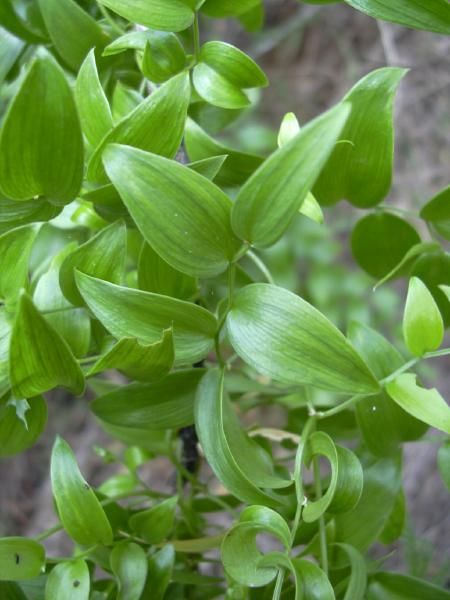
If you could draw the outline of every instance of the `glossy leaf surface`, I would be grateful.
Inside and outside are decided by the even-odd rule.
[[[95,415],[105,423],[124,428],[146,430],[154,430],[184,427],[193,423],[194,398],[199,381],[204,373],[202,369],[177,371],[159,382],[144,384],[133,384],[119,388],[93,401],[91,407]]]
[[[441,345],[444,335],[444,324],[438,307],[432,295],[422,281],[416,277],[412,277],[409,282],[408,294],[406,301],[403,319],[403,333],[406,345],[412,354],[416,356],[421,356],[427,352],[435,350]]]
[[[342,199],[346,199],[356,206],[366,208],[378,204],[386,195],[390,189],[392,176],[394,145],[392,117],[394,97],[399,83],[407,71],[399,68],[386,67],[371,72],[358,82],[346,95],[343,100],[352,105],[351,114],[340,136],[340,142],[335,148],[313,189],[313,193],[321,204],[330,205]]]
[[[147,559],[146,554],[142,547],[134,543],[124,541],[115,545],[110,556],[110,562],[111,568],[117,580],[118,584],[117,600],[133,600],[140,598],[145,584],[147,573]]]
[[[395,268],[420,241],[419,235],[411,225],[400,217],[387,213],[375,213],[364,217],[356,224],[352,232],[351,241],[352,253],[358,264],[368,273],[378,279],[383,278]]]
[[[59,281],[63,294],[74,306],[83,306],[84,302],[75,281],[75,275],[76,271],[114,283],[121,283],[124,272],[126,253],[126,226],[121,222],[116,222],[105,228],[84,244],[69,254],[62,263],[59,273]]]
[[[416,384],[416,376],[412,374],[404,374],[397,377],[386,385],[386,389],[391,398],[401,407],[407,412],[423,422],[444,432],[450,435],[450,408],[436,389],[426,389]]]
[[[25,422],[17,416],[15,404],[8,403],[0,408],[0,457],[11,456],[20,453],[32,446],[41,435],[47,423],[47,405],[43,398],[38,396],[29,400],[29,407],[24,416]]]
[[[218,370],[209,370],[199,385],[195,405],[195,421],[197,434],[208,462],[217,477],[226,488],[234,495],[243,501],[250,503],[259,503],[269,506],[276,506],[284,502],[282,498],[264,491],[260,488],[282,488],[290,485],[291,481],[276,475],[273,471],[273,467],[262,449],[246,436],[224,393],[223,374]]]
[[[365,443],[369,450],[376,456],[386,456],[394,454],[400,443],[420,438],[426,430],[427,426],[406,412],[386,394],[383,390],[380,394],[361,398],[355,406],[357,420]],[[402,367],[405,361],[398,351],[382,336],[374,330],[365,325],[358,323],[352,323],[349,329],[349,338],[355,347],[370,367],[377,378],[382,379],[389,376],[397,369]]]
[[[10,378],[12,390],[16,397],[28,398],[44,392],[57,386],[62,386],[67,388],[77,395],[81,394],[84,389],[84,378],[80,368],[67,344],[39,312],[27,294],[22,294],[12,332],[10,344]]]
[[[15,299],[21,288],[26,286],[28,277],[29,261],[32,246],[38,231],[37,227],[33,225],[27,225],[10,231],[0,236],[0,262],[1,266],[0,275],[0,298],[4,303]]]
[[[110,106],[100,82],[96,63],[94,50],[91,50],[85,59],[78,73],[75,89],[75,97],[78,109],[83,132],[92,147],[96,147],[107,133],[113,128],[113,123]]]
[[[144,539],[151,544],[157,544],[168,538],[173,528],[178,497],[174,496],[146,510],[141,511],[131,516],[129,523],[132,530],[136,535]]]
[[[43,546],[33,540],[20,537],[4,537],[0,539],[0,581],[18,581],[30,579],[37,577],[43,569],[45,564],[45,550]]]
[[[349,5],[374,18],[381,19],[416,29],[431,31],[440,34],[450,34],[450,8],[446,0],[398,0],[394,3],[387,3],[383,0],[345,0]]]
[[[108,544],[112,542],[112,530],[105,513],[94,492],[82,476],[71,448],[63,439],[58,436],[53,447],[51,459],[51,481],[53,494],[61,521],[68,535],[77,543],[83,545]]]
[[[138,281],[140,289],[154,293],[187,300],[193,297],[197,289],[197,283],[194,278],[178,271],[172,267],[157,254],[149,244],[144,244],[139,257],[138,268]]]
[[[124,144],[170,158],[174,157],[179,148],[183,135],[190,95],[189,79],[187,73],[182,73],[164,84],[139,104],[115,126],[113,130],[105,136],[97,147],[88,164],[87,176],[89,180],[105,183],[107,179],[102,162],[103,151],[110,144],[117,143]],[[161,123],[165,123],[165,127],[161,128]]]
[[[150,80],[156,83],[163,83],[178,73],[185,67],[186,57],[183,46],[176,35],[170,33],[154,32],[152,36],[147,40],[144,51],[141,68],[145,76]]]
[[[39,7],[48,32],[52,41],[61,57],[73,69],[77,71],[90,49],[96,47],[102,49],[108,38],[96,21],[73,0],[38,0]]]
[[[60,563],[51,571],[48,577],[45,590],[45,600],[58,600],[63,597],[70,595],[71,600],[88,600],[90,589],[90,576],[88,567],[86,563],[83,559],[77,559]]]
[[[94,314],[108,330],[118,339],[131,336],[146,344],[154,343],[160,339],[162,331],[173,326],[176,364],[194,363],[204,358],[212,346],[217,324],[215,317],[208,311],[194,304],[168,297],[114,285],[79,273],[77,277],[78,286],[83,297]]]
[[[161,340],[146,345],[133,338],[123,338],[101,357],[88,372],[88,376],[110,369],[116,369],[131,378],[137,381],[147,382],[156,381],[163,378],[168,374],[172,367],[174,362],[174,353],[173,336],[171,328],[163,332]]]
[[[49,55],[35,59],[9,107],[4,120],[0,136],[0,186],[6,196],[15,200],[28,200],[37,196],[45,196],[57,205],[63,205],[73,200],[80,190],[83,171],[83,146],[80,125],[72,93],[62,70]],[[36,102],[36,97],[42,100]]]
[[[193,3],[187,0],[101,0],[102,4],[128,20],[153,29],[167,31],[180,31],[185,29],[191,25],[194,19],[194,11],[192,7]]]
[[[193,120],[189,118],[186,123],[185,140],[184,140],[188,156],[192,161],[196,161],[219,155],[226,155],[227,157],[215,180],[218,185],[226,187],[231,187],[239,185],[245,182],[248,178],[263,162],[263,158],[256,155],[241,152],[230,148],[218,142],[211,137]]]
[[[233,206],[232,215],[232,226],[237,235],[242,239],[258,247],[268,246],[276,242],[286,229],[310,190],[332,150],[349,114],[349,105],[339,105],[332,110],[316,119],[303,128],[291,141],[268,158],[246,183],[240,191]]]
[[[245,287],[237,293],[227,320],[227,327],[231,343],[239,356],[263,374],[285,383],[298,384],[306,384],[325,389],[349,393],[367,393],[376,392],[378,388],[376,380],[364,362],[339,330],[315,308],[296,295],[276,286],[264,284],[254,284]]]
[[[145,239],[161,257],[177,270],[192,276],[211,277],[225,270],[241,245],[232,232],[229,221],[232,202],[223,192],[210,181],[191,170],[175,162],[130,147],[113,145],[105,153],[105,164],[107,172],[120,194],[132,217]]]

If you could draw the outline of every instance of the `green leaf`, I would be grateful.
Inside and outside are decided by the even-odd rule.
[[[175,554],[173,546],[167,545],[160,550],[150,556],[148,563],[148,575],[143,597],[147,597],[151,594],[152,600],[162,600],[172,577],[172,574],[175,561]]]
[[[336,541],[350,544],[362,552],[366,551],[379,536],[383,530],[389,518],[401,486],[401,467],[399,454],[388,458],[381,459],[374,463],[368,468],[364,470],[364,484],[362,496],[356,507],[349,511],[335,516],[336,532]]]
[[[94,400],[91,405],[91,409],[98,418],[106,424],[134,430],[148,431],[163,429],[176,429],[190,425],[194,422],[193,414],[195,393],[204,371],[200,368],[173,372],[160,382],[144,384],[133,384],[118,388]]]
[[[291,486],[291,481],[276,475],[273,471],[273,466],[261,448],[245,434],[224,393],[224,375],[217,369],[210,369],[199,384],[195,405],[195,422],[198,437],[209,465],[221,483],[235,496],[244,502],[264,504],[268,506],[277,507],[285,500],[260,488],[281,488]]]
[[[222,155],[203,159],[189,163],[187,166],[204,177],[212,181],[214,180],[221,169],[224,163],[227,158],[227,155]]]
[[[194,17],[193,2],[190,0],[99,0],[102,4],[133,23],[137,23],[156,30],[177,32],[185,29],[193,23]]]
[[[189,78],[187,73],[181,73],[164,84],[144,100],[129,114],[122,119],[102,140],[88,162],[87,179],[105,184],[107,180],[102,162],[103,151],[109,144],[118,143],[137,148],[170,158],[174,157],[179,148],[183,136],[190,96]],[[165,123],[165,127],[161,128],[161,123]]]
[[[331,545],[331,548],[336,549],[342,554],[345,554],[350,564],[350,577],[346,589],[345,595],[343,600],[364,600],[367,583],[367,570],[365,558],[353,546],[346,544],[339,543]]]
[[[41,43],[45,40],[45,36],[44,32],[32,27],[30,23],[23,19],[16,11],[11,0],[3,0],[0,4],[0,25],[19,38],[33,44]]]
[[[405,528],[406,520],[406,498],[403,489],[401,489],[397,496],[388,520],[385,525],[379,537],[379,540],[386,545],[394,543],[402,534]]]
[[[58,436],[55,441],[52,451],[51,460],[51,481],[53,494],[61,521],[68,535],[76,542],[81,545],[110,544],[113,536],[110,524],[102,507],[94,492],[84,479],[77,464],[76,459],[69,445],[63,439]]]
[[[416,231],[408,222],[397,216],[384,212],[377,212],[364,217],[358,221],[352,232],[351,245],[353,255],[360,267],[375,278],[380,279],[391,273],[420,241],[420,237]]]
[[[27,294],[21,294],[18,310],[12,332],[10,344],[10,379],[13,394],[19,398],[28,398],[39,394],[61,385],[71,390],[75,395],[80,395],[84,389],[84,376],[68,345],[39,312]]]
[[[144,588],[148,569],[146,553],[139,545],[125,541],[115,544],[110,556],[110,562],[111,568],[117,580],[118,588],[116,600],[135,600],[141,597],[141,594]]]
[[[252,9],[259,4],[260,4],[261,0],[206,0],[201,6],[201,11],[210,17],[221,18],[233,16],[239,16]]]
[[[184,69],[186,62],[186,57],[184,49],[177,36],[172,33],[154,32],[146,43],[142,60],[141,68],[144,75],[151,81],[157,83],[163,83]]]
[[[149,382],[156,381],[165,377],[170,371],[174,362],[174,355],[173,334],[171,329],[165,329],[160,340],[151,344],[141,344],[137,339],[131,338],[123,338],[101,357],[93,366],[86,375],[90,376],[102,371],[115,368],[130,378],[138,381]]]
[[[39,311],[43,312],[46,320],[59,334],[65,340],[76,357],[84,356],[88,352],[91,336],[91,325],[89,316],[86,310],[82,308],[73,308],[64,296],[60,288],[59,277],[60,267],[66,256],[74,251],[74,245],[69,244],[53,258],[48,271],[39,278],[34,292],[33,301]]]
[[[218,321],[209,311],[197,305],[177,299],[114,285],[77,272],[77,283],[83,297],[91,310],[100,321],[116,338],[133,337],[145,344],[154,343],[160,339],[162,331],[173,326],[176,364],[192,364],[204,358],[212,347]]]
[[[57,205],[66,204],[75,198],[81,186],[83,171],[83,142],[76,108],[70,88],[61,69],[50,56],[35,58],[16,95],[10,104],[4,120],[0,138],[0,186],[6,196],[15,200],[28,200],[37,196],[45,196]]]
[[[302,559],[292,559],[291,561],[296,587],[296,593],[295,600],[319,600],[334,600],[335,597],[332,586],[323,570],[314,563],[308,560]]]
[[[78,70],[89,50],[95,47],[100,50],[104,47],[108,38],[94,19],[87,13],[73,0],[37,0],[48,33],[59,54],[68,65],[74,70]]]
[[[320,499],[307,502],[302,513],[302,519],[307,523],[317,520],[327,511],[331,513],[338,513],[347,512],[356,506],[361,496],[363,484],[363,473],[361,465],[356,456],[348,449],[334,444],[333,440],[325,432],[315,432],[309,437],[307,449],[306,460],[308,465],[314,456],[324,456],[330,462],[331,476],[327,489]]]
[[[416,29],[430,31],[440,34],[446,35],[450,35],[450,7],[447,0],[396,0],[395,3],[387,3],[383,0],[344,0],[351,6],[372,17],[395,23]]]
[[[86,563],[83,559],[76,559],[59,563],[53,568],[48,577],[45,589],[45,600],[59,600],[64,597],[69,597],[73,600],[88,600],[90,591],[90,576],[88,567]]]
[[[7,30],[2,27],[0,30],[0,85],[3,85],[5,79],[23,50],[24,44],[20,39],[10,34]],[[0,15],[0,23],[1,21],[1,13]]]
[[[291,536],[289,528],[285,520],[276,512],[264,506],[249,506],[240,513],[239,520],[227,533],[222,542],[221,551],[222,562],[227,573],[236,581],[246,586],[253,587],[260,587],[268,584],[277,576],[277,567],[260,567],[260,562],[263,555],[257,546],[257,536],[262,533],[269,534],[278,540],[286,550],[290,547],[290,540]]]
[[[231,187],[243,184],[248,178],[263,162],[263,158],[255,155],[247,154],[237,151],[217,142],[206,133],[196,122],[189,118],[186,123],[185,138],[184,142],[188,156],[193,161],[197,161],[219,155],[228,155],[215,180],[218,186]]]
[[[118,122],[135,109],[144,99],[142,95],[135,90],[124,85],[119,81],[115,85],[112,101],[112,113],[114,122]]]
[[[129,520],[129,524],[133,532],[138,536],[151,544],[158,544],[167,539],[174,526],[175,517],[175,513],[178,501],[178,496],[173,496],[149,509],[133,514]]]
[[[421,242],[416,244],[409,249],[398,264],[388,273],[384,277],[378,281],[374,287],[374,292],[379,287],[396,276],[400,276],[409,267],[410,269],[416,259],[424,254],[440,250],[440,245],[436,242]]]
[[[450,254],[442,252],[442,250],[437,250],[433,252],[421,254],[414,264],[411,269],[410,276],[415,276],[421,279],[433,296],[438,306],[447,328],[450,324],[450,305],[448,299],[442,289],[442,285],[450,285]]]
[[[438,451],[437,458],[437,462],[439,471],[442,479],[447,488],[450,490],[450,443],[449,441],[443,444],[442,444]]]
[[[192,78],[195,89],[202,99],[216,106],[232,109],[241,108],[250,104],[250,100],[242,90],[252,88],[266,86],[268,82],[266,76],[256,63],[242,51],[228,43],[211,41],[202,46],[197,64],[194,68]]]
[[[125,223],[118,221],[103,229],[96,235],[67,256],[61,266],[59,274],[59,281],[63,294],[73,305],[83,306],[84,302],[75,282],[75,272],[78,271],[84,274],[94,276],[100,279],[114,283],[121,283],[124,273],[127,242]]]
[[[436,195],[424,205],[420,212],[420,216],[434,227],[443,238],[450,240],[450,184]]]
[[[232,225],[235,232],[240,238],[257,247],[265,247],[274,244],[282,235],[301,206],[334,146],[349,114],[349,105],[339,105],[308,124],[286,145],[279,149],[266,160],[244,185],[238,195],[232,209]]]
[[[402,442],[415,440],[421,437],[428,427],[407,413],[394,402],[383,390],[380,394],[360,399],[356,405],[356,413],[358,425],[361,431],[364,441],[370,452],[376,456],[388,456],[395,452]],[[381,335],[367,326],[359,323],[352,323],[349,328],[349,338],[355,347],[370,367],[375,375],[380,380],[389,376],[397,369],[402,367],[405,361],[398,351]]]
[[[21,288],[26,286],[28,277],[28,264],[32,246],[38,232],[38,228],[34,225],[25,225],[25,226],[14,229],[0,236],[0,262],[1,266],[0,275],[0,300],[7,303],[16,298]]]
[[[450,408],[436,389],[425,389],[417,385],[415,374],[408,373],[400,375],[386,385],[386,389],[391,398],[401,407],[407,412],[425,423],[450,435]]]
[[[341,332],[316,309],[298,296],[288,291],[273,285],[261,284],[252,284],[237,292],[227,319],[227,327],[231,343],[240,357],[262,374],[284,383],[299,385],[305,384],[333,391],[351,393],[375,393],[379,387],[373,375],[367,366]]]
[[[412,577],[397,573],[383,572],[377,572],[371,579],[367,594],[367,600],[450,600],[450,592],[442,589],[429,582]]]
[[[278,134],[277,143],[280,148],[284,146],[292,140],[300,131],[300,126],[298,121],[294,113],[290,112],[286,113],[282,120]]]
[[[35,199],[27,201],[18,202],[0,197],[0,234],[10,230],[30,223],[43,222],[53,219],[61,212],[62,208],[53,205],[43,199]]]
[[[341,143],[336,146],[313,189],[313,193],[322,205],[331,205],[342,199],[346,199],[356,206],[366,208],[378,204],[387,194],[391,185],[394,147],[393,124],[393,103],[396,90],[401,79],[406,73],[405,69],[387,67],[371,72],[362,79],[348,92],[343,101],[352,105],[351,114],[340,136]]]
[[[45,567],[45,550],[42,545],[30,539],[18,537],[4,537],[0,539],[0,581],[18,581],[30,579],[37,577]]]
[[[100,143],[104,136],[110,132],[113,127],[113,121],[109,104],[99,79],[95,58],[94,48],[92,49],[86,57],[79,71],[76,82],[75,91],[75,98],[78,109],[83,132],[91,146],[95,148]]]
[[[13,582],[4,581],[0,581],[0,593],[1,597],[5,600],[30,600],[25,595],[21,587],[17,584]]]
[[[25,418],[25,423],[17,416],[15,407],[12,403],[8,403],[4,406],[0,408],[0,457],[16,455],[33,446],[44,430],[47,422],[47,406],[45,400],[39,396],[29,400],[29,409],[26,413]]]
[[[174,268],[190,276],[211,277],[224,271],[239,249],[240,243],[231,231],[229,219],[232,204],[230,199],[214,184],[197,173],[176,162],[129,147],[113,145],[107,148],[105,155],[106,170],[144,238],[162,258]]]
[[[197,282],[194,278],[184,274],[174,269],[157,254],[150,245],[144,244],[139,258],[138,267],[138,281],[140,289],[157,294],[163,295],[186,300],[192,298],[195,294],[197,290]]]
[[[444,324],[438,307],[432,295],[422,281],[416,277],[412,277],[409,282],[408,294],[406,301],[403,319],[403,334],[406,345],[412,354],[419,357],[430,351],[438,349],[442,342],[444,337]]]

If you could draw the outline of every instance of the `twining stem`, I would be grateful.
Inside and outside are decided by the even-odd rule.
[[[328,575],[328,555],[327,550],[326,527],[324,515],[322,514],[319,519],[319,540],[320,546],[321,566],[326,575]],[[313,469],[316,500],[319,500],[322,496],[322,487],[320,473],[320,464],[318,455],[313,457]]]
[[[197,62],[198,62],[200,54],[200,42],[199,21],[199,17],[198,12],[196,12],[194,21],[193,26],[193,38],[194,54],[196,61]]]
[[[310,435],[315,430],[317,418],[315,414],[308,419],[303,429],[300,442],[297,449],[293,477],[295,486],[297,503],[293,525],[291,530],[290,551],[294,544],[296,535],[300,522],[303,509],[305,505],[306,499],[303,486],[303,461],[307,443]],[[280,569],[277,578],[272,600],[279,600],[280,598],[285,576],[285,569]]]
[[[247,255],[253,262],[264,276],[266,278],[267,282],[271,284],[275,284],[274,280],[269,270],[265,264],[258,255],[256,255],[253,251],[249,250],[247,253]]]

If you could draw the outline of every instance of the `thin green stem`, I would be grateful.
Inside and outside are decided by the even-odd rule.
[[[247,253],[247,255],[257,267],[264,276],[266,278],[267,282],[271,284],[276,284],[268,268],[259,256],[252,251],[250,249]]]
[[[450,354],[450,348],[445,348],[443,349],[426,353],[423,358],[426,359],[438,357],[445,356]]]
[[[399,207],[391,206],[386,204],[382,204],[377,207],[378,209],[383,211],[384,212],[391,212],[400,214],[404,216],[406,216],[413,219],[422,220],[418,213],[405,209]]]
[[[285,577],[285,569],[280,569],[278,572],[276,583],[273,594],[272,599],[273,600],[280,600],[283,586]]]
[[[196,61],[197,62],[198,62],[200,54],[200,40],[199,21],[199,17],[198,12],[196,12],[194,21],[193,26],[193,38],[194,54]]]
[[[228,269],[228,302],[227,306],[222,315],[218,325],[217,331],[215,337],[215,351],[217,358],[219,364],[221,368],[225,367],[225,362],[222,356],[220,348],[220,335],[223,327],[226,321],[227,315],[231,308],[233,303],[235,278],[236,264],[231,262]]]
[[[98,544],[96,544],[81,552],[69,557],[48,557],[46,560],[51,563],[69,562],[87,556],[93,552],[98,546]]]
[[[326,527],[324,516],[323,513],[319,519],[319,532],[320,554],[322,568],[326,575],[328,575],[328,554],[327,550]],[[313,457],[313,465],[314,483],[316,495],[316,501],[322,497],[322,487],[320,473],[320,464],[318,455]]]
[[[41,533],[34,537],[35,541],[39,542],[48,538],[57,533],[63,529],[63,525],[61,523],[57,523],[57,524]]]
[[[354,396],[343,402],[337,406],[324,412],[317,412],[316,414],[318,419],[322,419],[330,417],[335,415],[345,410],[346,410],[352,406],[360,399],[368,396],[366,395],[358,394]]]
[[[383,386],[393,380],[399,375],[403,373],[411,368],[417,364],[421,359],[419,358],[413,358],[407,362],[388,376],[378,382]]]

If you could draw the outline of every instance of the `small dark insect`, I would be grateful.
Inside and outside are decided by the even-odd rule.
[[[80,582],[79,580],[75,580],[73,583],[73,587],[77,588],[78,586],[79,588]]]
[[[15,564],[19,564],[20,560],[20,558],[19,554],[15,554]]]

